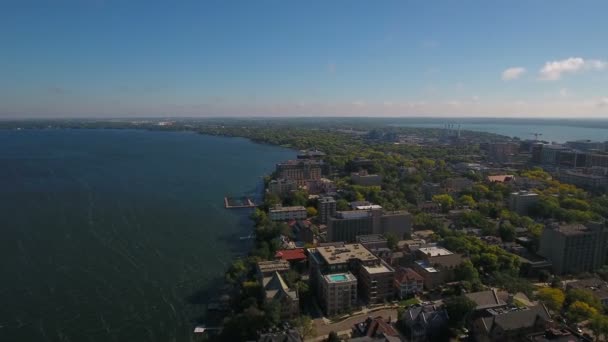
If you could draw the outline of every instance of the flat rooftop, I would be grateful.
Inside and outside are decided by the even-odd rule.
[[[364,205],[356,206],[355,209],[358,210],[373,210],[382,209],[382,206],[374,204],[370,204],[372,205]]]
[[[357,241],[360,243],[372,243],[387,242],[387,240],[383,235],[379,234],[371,234],[367,235],[361,235],[357,236]]]
[[[562,234],[567,235],[573,235],[589,233],[592,230],[582,224],[566,224],[568,225],[563,225],[555,226],[551,227],[552,229],[562,233]]]
[[[306,211],[306,208],[302,206],[291,206],[289,207],[278,207],[270,209],[270,212],[282,212],[301,211]]]
[[[365,218],[370,216],[370,212],[369,211],[361,210],[354,210],[352,211],[340,211],[336,212],[336,217],[339,219],[356,219]]]
[[[414,262],[426,271],[426,272],[431,273],[435,273],[439,272],[438,270],[433,267],[425,260],[418,260]]]
[[[348,262],[349,260],[356,259],[363,261],[377,260],[378,258],[375,256],[367,249],[360,244],[346,244],[343,246],[325,246],[316,248],[317,252],[324,260],[328,264],[340,264]]]
[[[394,270],[383,263],[380,263],[376,265],[367,266],[363,266],[363,267],[368,274],[374,274],[389,273],[394,272]]]
[[[276,272],[274,271],[280,272],[287,271],[290,269],[290,265],[288,261],[286,260],[273,260],[271,261],[261,261],[257,263],[257,266],[260,271],[260,272],[265,273]]]
[[[419,248],[419,251],[430,257],[439,256],[443,256],[452,255],[454,254],[450,251],[446,249],[441,247],[432,246],[430,247],[425,247]]]

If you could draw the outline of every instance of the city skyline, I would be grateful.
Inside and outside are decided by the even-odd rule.
[[[497,4],[478,1],[429,3],[396,1],[370,2],[334,1],[287,2],[269,1],[245,2],[203,1],[166,2],[154,1],[65,1],[9,1],[0,5],[0,42],[3,48],[0,65],[0,118],[53,117],[253,116],[357,116],[582,117],[605,118],[608,110],[608,47],[602,44],[608,31],[604,16],[608,4],[600,1],[570,2],[561,1],[515,2]]]

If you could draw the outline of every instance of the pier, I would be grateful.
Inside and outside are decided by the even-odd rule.
[[[231,197],[227,196],[225,197],[224,198],[225,207],[226,209],[247,208],[255,208],[255,204],[250,198],[245,196],[243,197]]]

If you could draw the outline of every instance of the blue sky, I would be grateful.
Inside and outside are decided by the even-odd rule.
[[[565,116],[608,117],[608,1],[313,1],[219,1],[53,0],[3,0],[0,5],[0,117],[105,116],[301,116],[451,116]]]

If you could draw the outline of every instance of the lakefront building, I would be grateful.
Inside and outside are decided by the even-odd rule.
[[[290,160],[276,164],[276,168],[277,178],[295,181],[298,186],[305,186],[307,181],[312,180],[317,180],[321,179],[322,169],[322,162],[315,160],[301,159],[303,160]]]
[[[275,221],[297,220],[306,219],[307,215],[306,207],[300,206],[283,207],[279,205],[269,210],[269,216],[270,220]]]
[[[353,242],[357,241],[357,236],[375,234],[392,234],[400,239],[407,235],[411,234],[413,221],[412,216],[408,211],[401,211],[385,212],[378,206],[368,206],[372,209],[365,209],[350,211],[339,211],[332,217],[327,219],[328,232],[327,237],[329,241],[338,241]]]
[[[520,215],[528,215],[531,208],[537,204],[539,200],[539,195],[533,192],[523,191],[518,191],[510,194],[509,199],[509,206],[510,210],[514,211]]]

